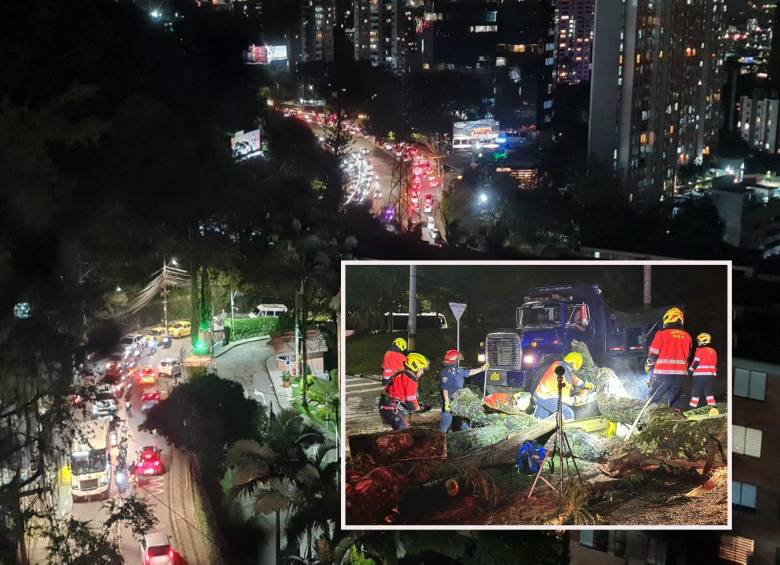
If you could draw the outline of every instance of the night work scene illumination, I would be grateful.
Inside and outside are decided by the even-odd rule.
[[[408,565],[714,564],[776,565],[780,557],[780,434],[775,418],[780,409],[780,17],[776,1],[699,0],[41,0],[0,2],[0,563]]]
[[[345,493],[347,526],[460,525],[522,526],[527,525],[601,525],[726,526],[728,521],[728,393],[724,374],[728,339],[728,265],[621,265],[593,262],[585,264],[484,264],[399,266],[348,264],[344,290],[347,327],[355,331],[346,341]],[[382,375],[372,376],[372,362],[385,344]],[[400,312],[381,312],[390,304],[403,305]]]

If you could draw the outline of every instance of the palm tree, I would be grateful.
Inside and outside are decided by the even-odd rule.
[[[308,425],[294,409],[286,409],[277,415],[272,413],[266,429],[261,431],[261,442],[254,440],[239,440],[229,448],[226,458],[226,464],[230,471],[229,487],[232,494],[247,494],[255,498],[255,509],[259,514],[276,513],[276,555],[280,556],[281,511],[294,509],[301,499],[297,492],[298,486],[314,474],[309,458],[305,450],[314,445],[322,444],[324,440],[323,434],[313,426]]]

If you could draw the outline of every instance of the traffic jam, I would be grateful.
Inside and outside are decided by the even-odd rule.
[[[441,181],[421,147],[412,144],[404,143],[388,144],[384,147],[398,160],[402,160],[409,165],[409,183],[407,189],[409,219],[413,225],[421,222],[423,239],[431,243],[437,244],[440,238],[439,231],[436,225],[434,211],[436,196],[441,187]]]
[[[170,448],[159,436],[138,430],[146,414],[167,396],[180,380],[182,369],[179,357],[181,339],[191,335],[190,321],[179,320],[166,327],[157,326],[123,336],[114,351],[101,359],[92,354],[78,368],[75,392],[71,397],[75,431],[69,451],[69,458],[63,474],[69,478],[74,516],[95,514],[99,507],[90,503],[112,498],[159,493],[160,483],[149,481],[163,480],[171,457]],[[180,555],[172,548],[167,531],[158,526],[141,541],[142,562],[180,562]]]

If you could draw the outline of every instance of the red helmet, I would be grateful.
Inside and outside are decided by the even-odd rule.
[[[446,352],[443,359],[444,364],[453,364],[460,360],[464,359],[461,352],[455,349],[451,349]]]

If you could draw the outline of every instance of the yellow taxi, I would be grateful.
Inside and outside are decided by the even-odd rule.
[[[164,326],[156,326],[152,327],[144,337],[145,342],[150,344],[153,343],[157,344],[158,346],[162,345],[166,337],[168,337],[168,332]]]
[[[151,385],[157,383],[157,374],[152,367],[147,366],[142,369],[138,374],[138,385]]]
[[[169,331],[169,335],[173,338],[180,338],[191,335],[191,323],[188,321],[181,320],[175,322],[170,326]]]

